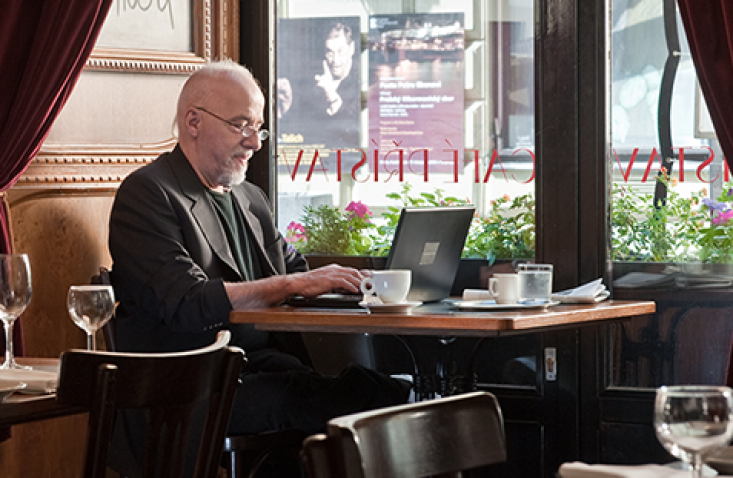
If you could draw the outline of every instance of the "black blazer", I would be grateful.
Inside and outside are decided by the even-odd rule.
[[[170,351],[201,347],[213,342],[217,331],[228,324],[229,313],[232,309],[223,285],[223,281],[238,281],[242,279],[228,245],[225,232],[209,195],[178,145],[173,151],[162,155],[152,163],[132,173],[120,186],[111,213],[109,235],[109,247],[113,262],[113,277],[115,292],[119,303],[115,318],[115,330],[118,349],[130,351]],[[233,197],[240,208],[252,234],[252,243],[264,277],[307,270],[307,262],[298,252],[289,248],[275,226],[268,201],[263,191],[251,183],[246,182],[232,188]]]

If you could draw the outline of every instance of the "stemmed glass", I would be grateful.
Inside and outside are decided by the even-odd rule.
[[[0,319],[3,323],[5,338],[5,360],[0,369],[30,369],[30,367],[20,366],[15,362],[13,348],[13,326],[15,321],[30,303],[32,292],[31,274],[29,260],[27,254],[0,254]]]
[[[657,390],[655,403],[654,424],[659,442],[673,455],[691,465],[693,478],[701,478],[704,459],[728,445],[733,435],[733,390],[723,386],[663,386]]]
[[[79,285],[70,287],[67,298],[67,306],[71,317],[77,326],[83,329],[87,334],[87,348],[90,350],[96,350],[96,342],[95,333],[109,321],[113,315],[115,304],[115,299],[112,286],[108,285]]]

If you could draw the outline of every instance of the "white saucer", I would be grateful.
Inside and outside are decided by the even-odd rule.
[[[498,304],[493,300],[478,300],[476,301],[456,301],[451,303],[452,306],[465,310],[498,310],[523,309],[544,308],[554,306],[559,304],[559,301],[552,301],[540,303],[534,303],[524,304],[520,303],[508,304]]]
[[[26,387],[26,383],[20,381],[0,379],[0,404],[9,396],[16,391],[22,389]]]
[[[370,303],[362,301],[358,304],[371,312],[390,313],[399,313],[406,314],[411,313],[413,309],[423,304],[421,301],[405,301],[397,303],[381,304]]]

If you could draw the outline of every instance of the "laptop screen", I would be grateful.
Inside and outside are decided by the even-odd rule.
[[[407,300],[428,302],[439,301],[449,296],[457,272],[466,238],[475,210],[475,206],[449,206],[451,207],[407,208],[402,210],[386,265],[386,269],[408,269],[412,271],[412,284]]]

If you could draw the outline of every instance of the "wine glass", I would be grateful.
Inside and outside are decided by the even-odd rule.
[[[87,348],[90,350],[96,350],[96,344],[95,333],[109,321],[113,315],[115,304],[115,299],[112,286],[108,285],[79,285],[70,287],[67,298],[67,304],[70,316],[77,326],[83,329],[87,334]]]
[[[0,254],[0,319],[3,323],[5,339],[5,360],[0,369],[30,369],[30,367],[20,366],[15,362],[13,348],[13,326],[15,321],[26,308],[30,302],[32,293],[31,274],[29,260],[27,254]]]
[[[654,424],[659,441],[671,454],[692,466],[692,477],[701,478],[704,459],[728,445],[733,435],[733,390],[724,386],[683,386],[660,387],[657,392],[655,401]]]

